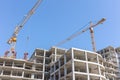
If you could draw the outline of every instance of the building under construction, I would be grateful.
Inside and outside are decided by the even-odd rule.
[[[118,75],[118,79],[120,80],[120,47],[118,47],[117,49],[116,47],[116,52],[118,56],[118,68],[119,66],[118,71],[119,71],[117,75]]]
[[[85,50],[82,50],[77,48],[63,49],[55,47],[53,47],[49,50],[46,50],[37,48],[29,60],[24,60],[8,58],[0,58],[0,79],[3,80],[120,80],[118,79],[117,79],[117,75],[114,73],[118,73],[117,68],[118,70],[118,67],[116,61],[117,60],[116,56],[108,51],[106,51],[106,53],[104,56],[106,56],[110,53],[112,59],[110,60],[116,60],[113,62],[109,62],[110,58],[104,57],[103,54],[97,54],[101,52],[102,52],[102,50],[99,51],[97,53]],[[103,51],[107,49],[111,50],[110,51],[115,50],[111,47],[109,48],[103,49]]]
[[[101,54],[104,59],[105,75],[107,80],[120,80],[119,70],[119,66],[118,66],[120,63],[118,61],[118,56],[116,52],[117,51],[118,53],[118,48],[116,51],[114,47],[110,46],[107,47],[103,49],[98,51],[97,53]]]
[[[88,51],[75,48],[72,48],[68,50],[65,50],[57,48],[52,48],[52,53],[50,57],[53,59],[50,64],[50,80],[106,80],[105,75],[104,73],[105,69],[103,65],[103,59],[101,55],[93,52]]]
[[[17,37],[20,31],[24,26],[25,24],[33,14],[41,3],[42,1],[43,0],[38,0],[31,10],[28,13],[23,19],[20,24],[17,25],[15,29],[15,30],[10,38],[7,42],[10,46],[10,51],[5,52],[5,53],[4,57],[0,57],[0,80],[120,80],[120,48],[113,49],[115,48],[111,47],[108,47],[99,51],[96,54],[96,50],[94,38],[94,33],[93,28],[100,24],[101,24],[107,19],[103,18],[96,23],[97,24],[90,23],[88,27],[72,35],[66,39],[56,45],[57,46],[61,45],[72,39],[85,32],[89,30],[90,30],[91,37],[92,41],[93,52],[76,48],[64,49],[53,47],[49,50],[46,50],[37,48],[32,55],[28,61],[27,58],[28,53],[25,53],[24,58],[25,59],[16,59],[16,52],[15,48],[17,40]],[[9,58],[8,56],[9,52],[11,56]],[[118,56],[117,54],[118,52]],[[119,65],[118,63],[119,61]]]

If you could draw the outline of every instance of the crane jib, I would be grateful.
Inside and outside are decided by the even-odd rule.
[[[74,34],[73,34],[64,40],[55,45],[55,46],[59,46],[71,40],[81,34],[87,31],[88,30],[90,30],[92,35],[91,39],[92,37],[92,40],[94,40],[93,37],[94,37],[93,34],[93,28],[100,24],[101,24],[107,19],[103,18],[95,24],[92,24],[90,21],[90,26],[82,30],[77,32]],[[94,46],[96,45],[93,45],[94,48],[96,48]],[[94,44],[93,42],[95,41],[93,41],[91,42]],[[94,50],[95,52],[95,49]]]
[[[11,44],[10,48],[10,54],[12,51],[11,50],[15,50],[16,43],[17,39],[17,36],[21,29],[22,29],[24,25],[29,19],[33,14],[40,4],[42,0],[38,0],[35,4],[27,14],[22,20],[20,24],[16,26],[14,31],[12,35],[8,41],[7,42],[10,46]],[[15,57],[14,55],[13,57]]]

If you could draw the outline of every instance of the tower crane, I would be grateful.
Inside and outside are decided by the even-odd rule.
[[[93,51],[96,52],[96,49],[94,37],[94,32],[93,28],[100,24],[101,24],[107,19],[103,18],[95,24],[91,24],[93,23],[91,21],[89,27],[86,28],[82,30],[77,32],[74,34],[70,36],[64,40],[55,45],[55,46],[59,46],[69,41],[83,33],[87,31],[88,30],[90,30],[91,38]]]
[[[25,24],[33,14],[36,10],[42,1],[43,0],[38,0],[34,6],[32,8],[23,19],[20,24],[19,24],[16,26],[14,31],[12,35],[8,41],[7,42],[10,46],[10,51],[6,51],[5,53],[5,57],[7,57],[8,52],[9,53],[13,55],[10,57],[15,58],[16,57],[15,48],[17,40],[17,37],[20,31],[23,27]]]

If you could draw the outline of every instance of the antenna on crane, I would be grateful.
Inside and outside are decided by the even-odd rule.
[[[17,40],[17,38],[18,34],[23,27],[25,23],[26,23],[36,10],[40,4],[42,0],[38,0],[34,6],[32,8],[27,14],[25,17],[24,15],[24,17],[20,24],[17,25],[12,35],[8,41],[6,42],[11,46],[10,49],[10,53],[12,54],[11,58],[15,58],[16,55],[15,48]],[[8,53],[9,52],[6,52],[6,56]]]
[[[96,49],[94,37],[94,33],[93,28],[100,24],[101,24],[107,19],[103,18],[95,24],[92,24],[92,22],[90,22],[90,26],[82,30],[77,32],[74,34],[70,36],[64,40],[55,45],[56,46],[60,46],[65,43],[69,41],[83,33],[87,31],[88,30],[90,30],[91,37],[92,43],[93,51],[96,52]]]

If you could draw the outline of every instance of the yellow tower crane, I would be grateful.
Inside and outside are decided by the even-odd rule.
[[[4,56],[7,57],[7,54],[10,53],[11,54],[11,58],[15,58],[16,57],[15,48],[17,40],[17,38],[18,34],[23,27],[25,23],[26,23],[33,14],[38,7],[42,1],[43,0],[38,0],[34,6],[32,8],[23,19],[21,23],[17,25],[12,35],[8,41],[7,42],[10,46],[10,51],[6,51]]]
[[[74,34],[70,36],[64,40],[55,45],[55,46],[59,46],[67,42],[81,34],[87,31],[88,30],[90,30],[91,38],[93,51],[96,52],[96,49],[94,37],[94,33],[93,28],[100,24],[101,24],[107,19],[103,18],[95,24],[92,24],[92,22],[90,22],[90,26]]]

